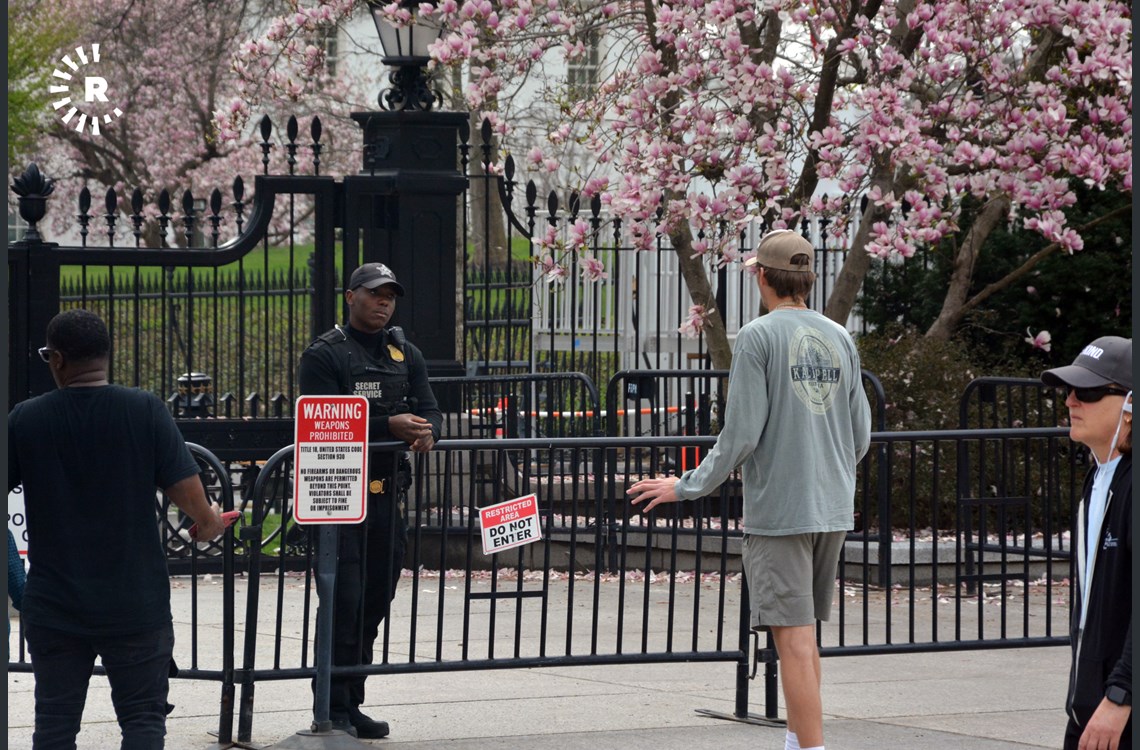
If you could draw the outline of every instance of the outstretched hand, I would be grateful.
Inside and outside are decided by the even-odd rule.
[[[679,499],[676,494],[674,487],[679,478],[674,476],[644,479],[640,480],[627,489],[627,493],[630,497],[631,503],[635,505],[648,501],[642,510],[646,512],[663,503],[677,502]]]
[[[220,537],[227,525],[222,517],[220,505],[209,502],[204,511],[197,516],[193,517],[195,521],[188,532],[191,539],[200,542],[211,541]]]

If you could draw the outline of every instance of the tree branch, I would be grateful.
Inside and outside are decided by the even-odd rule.
[[[1008,214],[1011,204],[1008,194],[1001,193],[990,198],[975,217],[961,245],[955,254],[953,271],[940,313],[924,336],[934,340],[948,340],[962,319],[969,287],[973,278],[975,266],[985,242],[1000,220]]]
[[[972,297],[963,303],[961,311],[964,314],[976,308],[995,294],[1008,288],[1016,281],[1024,276],[1044,259],[1060,250],[1062,246],[1058,243],[1052,243],[1032,255],[1019,267],[1002,278],[988,285]],[[1082,233],[1112,219],[1125,215],[1133,209],[1130,204],[1115,209],[1077,228],[1077,233]]]

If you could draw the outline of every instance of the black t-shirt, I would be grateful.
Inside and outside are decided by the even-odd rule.
[[[169,579],[156,510],[156,488],[168,488],[199,470],[170,414],[156,395],[110,384],[99,387],[63,388],[17,404],[9,415],[9,490],[23,483],[27,519],[29,568],[21,615],[30,623],[74,633],[89,635],[127,634],[154,629],[171,621]]]

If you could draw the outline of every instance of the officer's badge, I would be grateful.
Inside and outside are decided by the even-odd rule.
[[[384,492],[385,484],[385,480],[372,480],[369,485],[369,489],[372,494],[381,494]]]
[[[388,351],[392,360],[396,362],[403,362],[405,358],[403,352],[399,348],[392,344],[388,344]]]

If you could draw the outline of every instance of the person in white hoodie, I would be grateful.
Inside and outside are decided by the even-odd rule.
[[[1100,337],[1084,348],[1071,365],[1045,371],[1040,378],[1045,384],[1065,388],[1065,403],[1069,410],[1071,439],[1089,448],[1095,463],[1086,478],[1076,518],[1073,549],[1076,560],[1071,636],[1073,655],[1066,704],[1069,720],[1064,741],[1064,750],[1118,750],[1132,747],[1131,694],[1132,613],[1132,381],[1132,341],[1119,337]]]
[[[836,584],[838,560],[847,531],[853,529],[856,470],[870,443],[870,406],[862,386],[860,358],[852,338],[843,327],[808,308],[805,301],[815,280],[812,245],[790,229],[765,234],[748,265],[755,265],[762,302],[768,313],[744,325],[736,338],[723,427],[714,446],[697,468],[680,476],[639,480],[628,489],[633,502],[649,510],[662,503],[708,496],[741,466],[745,501],[743,561],[751,603],[753,628],[771,630],[780,662],[788,725],[784,747],[791,750],[823,749],[820,659],[815,639],[816,620],[829,620]]]

